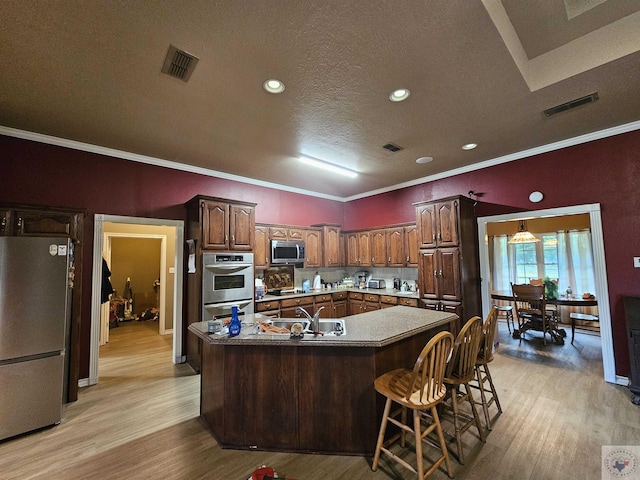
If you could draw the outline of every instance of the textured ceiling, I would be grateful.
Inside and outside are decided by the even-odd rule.
[[[309,1],[89,1],[2,0],[0,30],[4,61],[0,62],[0,126],[74,141],[184,165],[242,177],[335,198],[353,198],[571,138],[640,120],[640,1],[593,1],[585,12],[568,14],[564,0],[497,0]],[[159,72],[170,44],[200,58],[188,84]],[[336,178],[298,163],[300,153],[342,165],[361,173],[356,179]],[[541,111],[597,90],[599,101],[547,119]],[[281,95],[266,94],[261,85],[268,78],[282,79],[287,88]],[[402,87],[412,91],[407,102],[390,103],[388,93]],[[390,141],[405,148],[392,154],[381,147]],[[416,158],[431,155],[434,162],[416,165]],[[460,147],[471,141],[480,146],[466,153]]]

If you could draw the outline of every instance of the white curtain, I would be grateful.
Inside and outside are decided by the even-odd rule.
[[[595,284],[591,235],[589,230],[582,230],[578,231],[562,231],[544,234],[545,236],[556,235],[558,242],[558,290],[562,295],[570,285],[574,295],[581,295],[586,292],[595,294]],[[515,247],[508,243],[509,236],[505,235],[492,236],[489,243],[490,251],[492,290],[511,290],[511,282],[515,282],[516,276]],[[537,259],[540,273],[544,271],[544,261],[541,247]]]
[[[492,282],[491,289],[498,291],[511,291],[511,283],[516,279],[515,250],[512,246],[508,244],[508,235],[500,235],[493,237],[490,243],[490,255],[492,258],[491,269],[492,275]]]
[[[557,231],[558,246],[559,293],[564,293],[570,285],[574,295],[581,295],[587,292],[595,294],[595,284],[591,235],[589,230],[582,230],[578,231]]]

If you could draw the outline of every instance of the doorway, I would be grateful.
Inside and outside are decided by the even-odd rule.
[[[167,317],[172,319],[171,327],[173,331],[172,364],[183,363],[185,359],[182,350],[182,330],[183,326],[182,315],[183,263],[184,222],[180,221],[135,217],[125,217],[96,214],[94,222],[93,276],[92,293],[90,359],[88,385],[98,383],[98,364],[101,333],[104,337],[104,327],[101,321],[103,306],[100,302],[100,293],[102,266],[102,257],[110,237],[124,236],[160,238],[166,237],[164,252],[173,252],[163,256],[160,278],[160,304],[164,303],[167,307],[161,310],[159,323],[160,333],[165,333],[170,330],[167,326]],[[162,310],[171,313],[167,315],[162,315]]]
[[[628,381],[625,377],[616,376],[615,369],[609,299],[600,206],[599,204],[589,204],[576,206],[482,217],[477,218],[478,226],[482,300],[483,314],[486,318],[491,305],[490,290],[490,281],[491,273],[489,259],[489,250],[487,230],[487,224],[497,222],[525,220],[564,215],[589,214],[594,261],[596,295],[600,320],[603,368],[605,381],[622,385],[627,385]]]

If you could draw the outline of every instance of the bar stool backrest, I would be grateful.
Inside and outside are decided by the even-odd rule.
[[[445,377],[449,383],[454,383],[458,384],[467,383],[473,379],[475,372],[475,366],[477,359],[480,342],[482,339],[482,320],[479,316],[474,316],[463,326],[455,340],[451,358],[448,363]]]

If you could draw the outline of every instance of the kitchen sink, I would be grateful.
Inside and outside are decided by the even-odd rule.
[[[346,330],[345,323],[343,319],[319,319],[319,331],[322,332],[323,336],[337,336],[346,335]]]
[[[319,332],[323,335],[318,335],[315,337],[320,338],[323,336],[337,336],[346,335],[345,321],[342,319],[319,319]],[[305,319],[292,319],[273,318],[264,321],[275,327],[284,328],[290,331],[293,324],[298,323],[302,324],[304,332],[307,336],[312,336],[311,322]],[[262,332],[257,325],[255,333],[262,335],[269,335],[288,336],[290,333],[282,333]]]

